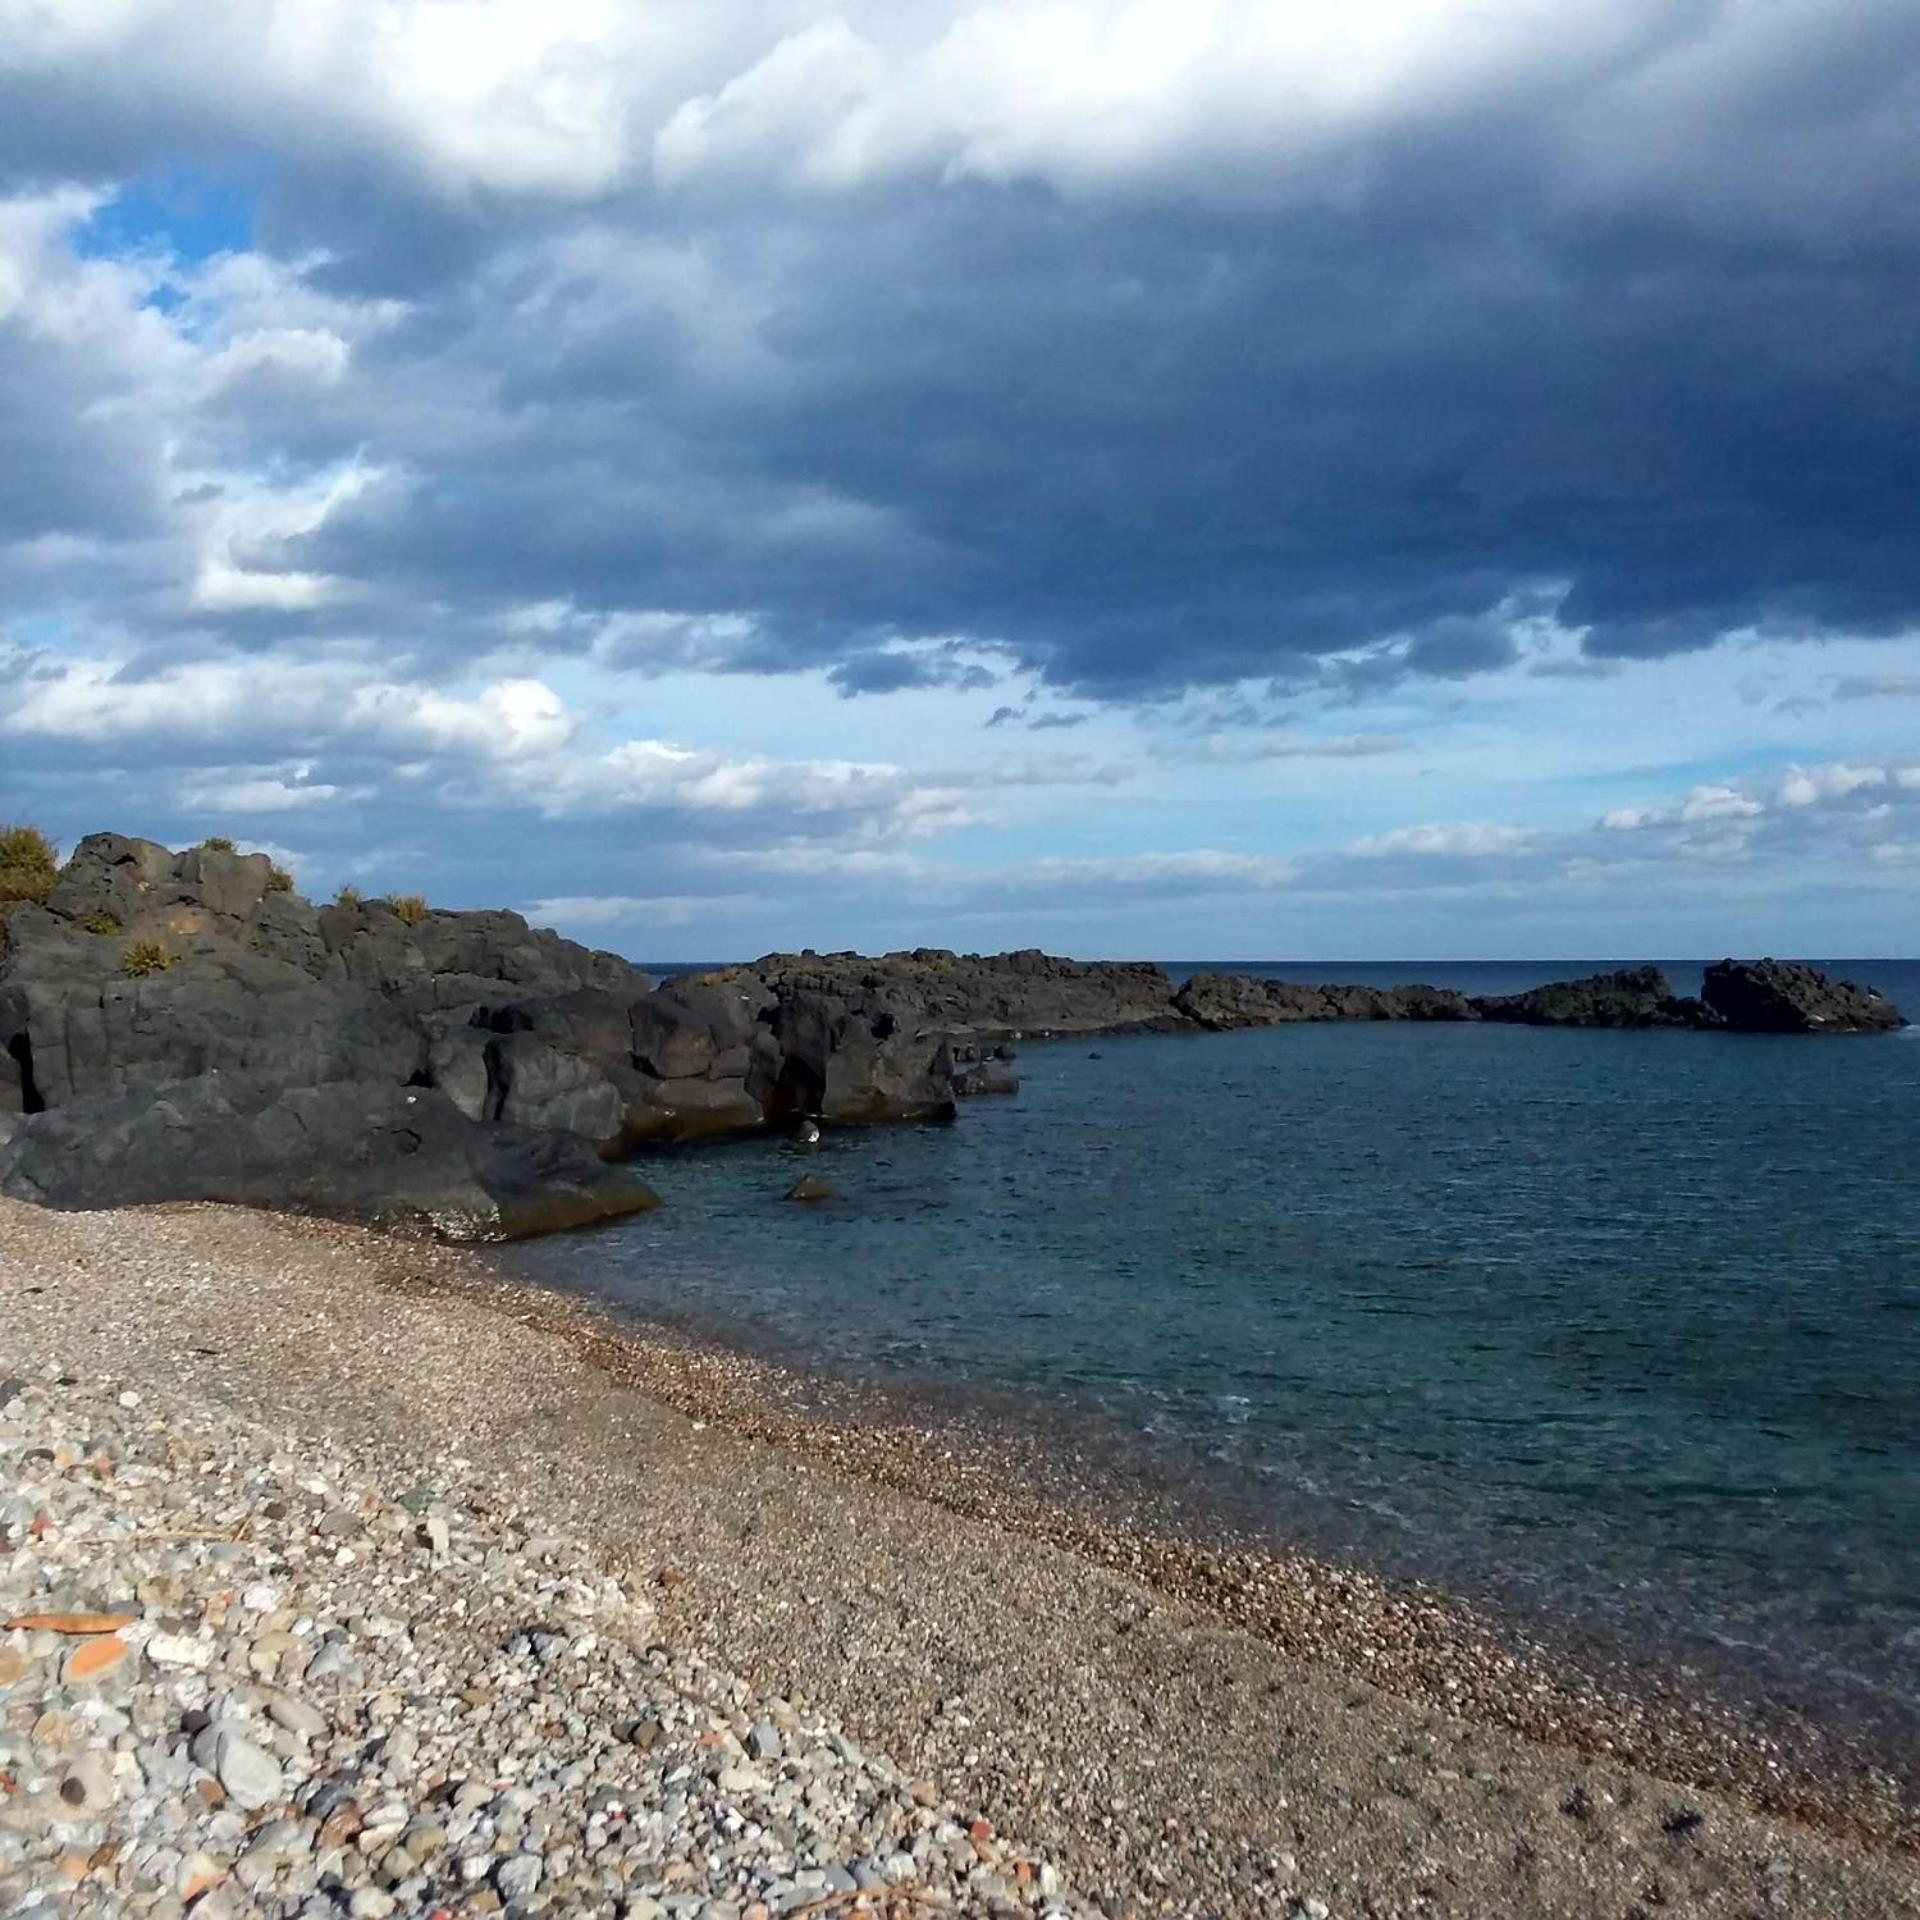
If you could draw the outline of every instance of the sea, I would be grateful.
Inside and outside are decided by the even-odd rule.
[[[1445,1585],[1539,1633],[1860,1733],[1878,1754],[1920,1754],[1920,1033],[1829,1039],[1386,1023],[1293,1026],[1231,1035],[1147,1035],[1023,1044],[1018,1095],[967,1102],[953,1124],[831,1131],[814,1149],[771,1137],[659,1154],[649,1170],[668,1205],[633,1222],[511,1249],[519,1270],[687,1335],[741,1346],[807,1372],[1030,1413],[1038,1425],[1137,1464],[1274,1542]],[[1334,964],[1282,961],[1229,969],[1292,979],[1511,991],[1621,962]],[[1920,961],[1821,961],[1920,1015]],[[825,1176],[841,1198],[815,1209],[782,1198],[802,1170]],[[1698,990],[1700,963],[1665,962],[1680,991]]]

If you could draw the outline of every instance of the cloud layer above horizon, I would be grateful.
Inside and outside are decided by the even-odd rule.
[[[350,880],[523,906],[645,957],[720,956],[779,943],[1045,944],[1091,952],[1295,956],[1911,949],[1920,813],[1920,15],[1907,0],[1357,0],[1342,9],[1200,0],[910,0],[829,7],[806,0],[0,0],[0,816],[271,845],[317,890]]]

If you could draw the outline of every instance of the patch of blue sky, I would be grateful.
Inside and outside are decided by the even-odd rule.
[[[72,646],[78,634],[77,624],[69,615],[53,612],[36,612],[12,615],[0,628],[0,642],[35,651],[59,651]]]
[[[253,246],[259,197],[257,183],[243,174],[176,166],[123,183],[74,234],[75,250],[81,257],[120,260],[165,259],[177,270],[191,269],[222,255],[245,251]],[[186,303],[182,288],[164,278],[156,283],[142,303],[173,318]]]
[[[76,236],[76,249],[85,257],[118,258],[162,252],[187,265],[252,247],[259,199],[257,183],[243,174],[178,166],[128,181],[95,211]]]

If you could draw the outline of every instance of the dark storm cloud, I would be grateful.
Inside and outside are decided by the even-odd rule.
[[[466,649],[504,607],[565,602],[577,621],[546,630],[560,652],[633,615],[740,622],[692,658],[723,671],[824,666],[844,693],[983,684],[986,670],[900,641],[956,633],[996,646],[1058,691],[1124,701],[1250,677],[1357,696],[1409,678],[1461,679],[1518,661],[1511,609],[1551,607],[1595,662],[1703,648],[1729,632],[1894,634],[1920,621],[1920,364],[1912,290],[1920,276],[1920,157],[1899,116],[1920,77],[1920,16],[1908,4],[1799,15],[1803,40],[1765,71],[1667,86],[1657,59],[1721,11],[1675,0],[1649,32],[1643,72],[1588,76],[1576,98],[1529,69],[1473,118],[1361,129],[1325,169],[1341,186],[1285,195],[1210,180],[1068,194],[1042,178],[936,183],[910,172],[815,194],[700,186],[666,196],[629,177],[577,195],[442,190],[430,170],[309,134],[259,164],[260,120],[200,126],[122,73],[126,117],[49,112],[0,76],[0,160],[19,182],[84,167],[136,171],[157,145],[256,171],[265,244],[326,249],[307,280],[349,300],[406,300],[324,392],[271,369],[197,403],[197,428],[236,467],[366,456],[385,475],[311,529],[257,536],[239,560],[352,583],[312,605],[190,615],[255,647],[350,631],[390,633],[423,656]],[[9,539],[54,524],[123,539],[145,507],[70,430],[56,447],[22,362],[0,373],[0,419],[45,456],[0,478]]]
[[[742,664],[833,662],[847,687],[919,683],[874,636],[962,631],[1002,642],[1058,687],[1116,697],[1299,668],[1328,653],[1388,643],[1405,673],[1457,676],[1510,663],[1515,646],[1489,623],[1515,590],[1565,585],[1559,616],[1598,658],[1705,646],[1729,630],[1898,632],[1920,614],[1920,543],[1909,537],[1920,468],[1913,344],[1896,320],[1920,266],[1906,251],[1777,245],[1764,261],[1726,262],[1682,232],[1601,235],[1539,217],[1516,264],[1511,205],[1425,206],[1418,237],[1379,208],[1372,219],[1111,217],[980,194],[894,217],[823,214],[767,290],[751,257],[714,297],[781,300],[761,385],[701,363],[643,293],[592,322],[586,339],[539,337],[532,317],[473,316],[466,371],[515,370],[471,451],[405,446],[425,481],[384,527],[342,518],[299,558],[406,599],[573,598],[592,607],[750,610],[768,644]],[[384,347],[387,379],[436,378],[403,340]]]

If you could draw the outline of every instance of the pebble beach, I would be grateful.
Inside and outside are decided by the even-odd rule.
[[[0,1203],[0,1914],[309,1915],[592,1913],[758,1920],[777,1914],[1880,1916],[1920,1913],[1912,1835],[1896,1792],[1866,1777],[1797,1784],[1738,1730],[1678,1712],[1670,1728],[1616,1713],[1445,1606],[1308,1562],[1237,1569],[1044,1506],[937,1434],[853,1436],[790,1411],[774,1378],[621,1334],[567,1301],[499,1281],[482,1257],[217,1207],[64,1215]]]

